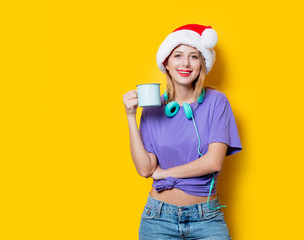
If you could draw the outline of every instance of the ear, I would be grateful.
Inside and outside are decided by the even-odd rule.
[[[163,64],[165,64],[165,68],[168,70],[169,70],[168,67],[168,61],[167,61]]]
[[[163,63],[163,64],[168,71],[168,66],[167,68],[168,64],[168,58],[166,58],[166,59]]]

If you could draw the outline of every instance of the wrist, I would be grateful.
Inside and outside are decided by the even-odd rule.
[[[164,179],[170,176],[168,174],[167,175],[168,171],[164,169],[160,172],[160,174],[162,179]]]
[[[132,120],[136,119],[136,114],[127,114],[127,118],[128,120]]]

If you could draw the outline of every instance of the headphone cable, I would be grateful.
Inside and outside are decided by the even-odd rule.
[[[215,180],[214,176],[214,172],[213,171],[213,176],[212,180],[210,184],[210,188],[208,196],[207,204],[208,204],[209,209],[215,210],[223,207],[226,208],[226,206],[225,205],[221,205],[217,207],[213,208],[214,207],[210,207],[209,202],[210,195],[214,185]],[[199,135],[195,122],[193,115],[192,114],[192,118],[194,125],[195,129],[198,139],[199,143],[198,148],[198,152],[200,156],[204,156],[200,153],[200,146],[201,144]]]

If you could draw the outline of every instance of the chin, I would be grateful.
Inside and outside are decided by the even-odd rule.
[[[175,80],[175,84],[186,86],[192,85],[192,84],[195,79],[192,80],[176,81]]]

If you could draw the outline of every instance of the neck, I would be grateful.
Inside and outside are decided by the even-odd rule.
[[[182,105],[183,103],[187,103],[189,104],[195,101],[194,96],[194,90],[191,85],[191,87],[181,86],[177,86],[179,87],[175,87],[175,101],[179,103],[179,105]]]

